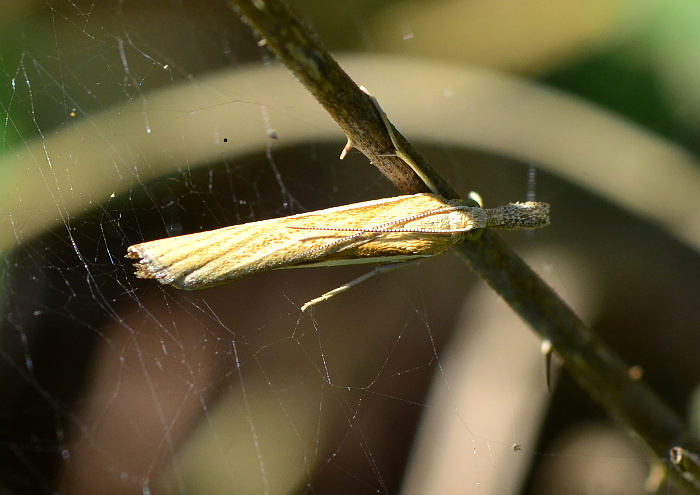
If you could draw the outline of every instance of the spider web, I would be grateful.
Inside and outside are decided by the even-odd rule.
[[[537,340],[450,255],[374,279],[304,314],[301,304],[365,272],[367,267],[274,272],[200,293],[184,293],[136,278],[124,256],[127,246],[143,241],[392,195],[392,190],[358,153],[338,162],[344,139],[320,109],[295,99],[301,91],[222,1],[187,6],[174,2],[107,2],[43,2],[5,24],[0,102],[4,115],[2,283],[0,345],[0,461],[7,493],[393,493],[419,493],[431,487],[467,486],[489,493],[516,492],[526,481],[529,461],[550,456],[537,449],[538,428],[548,400]],[[577,455],[602,459],[616,471],[637,469],[645,459],[637,452],[581,447]],[[509,200],[523,199],[533,176],[524,166],[511,188],[501,192]],[[507,159],[471,156],[492,167],[488,174],[509,174]],[[362,28],[361,6],[347,6],[346,18]],[[432,152],[454,164],[458,158],[439,146]],[[448,170],[461,186],[462,170]],[[460,310],[474,284],[468,311]],[[536,187],[546,190],[551,180],[546,177]],[[529,244],[533,238],[512,237]],[[545,255],[539,266],[553,261]]]

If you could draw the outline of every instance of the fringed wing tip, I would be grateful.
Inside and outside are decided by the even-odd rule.
[[[127,248],[127,252],[125,256],[125,258],[132,259],[142,259],[143,257],[138,245],[132,245]]]
[[[157,272],[159,271],[154,265],[152,261],[144,251],[140,249],[138,245],[132,245],[127,250],[125,258],[139,260],[135,263],[133,263],[135,270],[135,274],[137,278],[148,279],[158,279]]]

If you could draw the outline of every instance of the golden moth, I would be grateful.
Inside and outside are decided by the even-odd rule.
[[[136,275],[141,278],[151,278],[180,289],[190,290],[201,289],[229,282],[264,271],[299,267],[362,263],[393,263],[440,254],[479,229],[488,228],[517,229],[531,229],[549,225],[549,204],[536,202],[514,203],[492,209],[467,206],[460,201],[449,201],[437,195],[423,193],[368,201],[306,213],[232,226],[215,230],[140,243],[129,247],[126,257],[137,260]]]

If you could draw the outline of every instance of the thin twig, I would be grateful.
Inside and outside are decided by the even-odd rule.
[[[700,452],[700,443],[688,434],[680,417],[643,383],[630,377],[627,365],[590,332],[570,308],[493,232],[485,231],[481,238],[458,246],[459,251],[491,286],[542,338],[551,342],[571,375],[614,419],[637,434],[660,459],[667,459],[670,446],[681,446],[692,452]],[[230,0],[234,8],[321,103],[346,133],[350,142],[361,151],[405,194],[424,192],[426,188],[403,160],[386,154],[394,150],[382,117],[371,100],[346,74],[313,36],[279,0]],[[454,199],[458,196],[425,162],[397,131],[396,136],[403,153],[419,166],[447,199]],[[686,486],[696,489],[694,484],[685,479]]]
[[[666,404],[644,383],[630,376],[629,366],[584,325],[577,315],[568,307],[546,283],[493,232],[485,231],[481,238],[476,241],[462,244],[455,247],[473,266],[478,268],[479,273],[520,316],[545,340],[550,341],[570,375],[617,421],[632,430],[644,440],[659,458],[668,458],[668,450],[670,445],[684,445],[691,451],[700,452],[700,443],[686,432],[684,423],[676,413]]]

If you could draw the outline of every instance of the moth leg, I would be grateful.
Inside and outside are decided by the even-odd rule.
[[[301,311],[303,312],[319,303],[327,300],[336,295],[346,291],[347,290],[378,274],[396,269],[402,267],[411,261],[405,261],[403,262],[380,266],[374,270],[359,277],[310,301],[301,306]]]
[[[360,89],[368,96],[375,107],[381,118],[391,140],[394,148],[394,154],[405,162],[421,179],[432,192],[437,195],[441,195],[438,189],[432,181],[425,173],[410,157],[399,143],[396,137],[396,132],[394,127],[391,123],[383,110],[374,96],[368,92],[366,88],[360,85]]]

